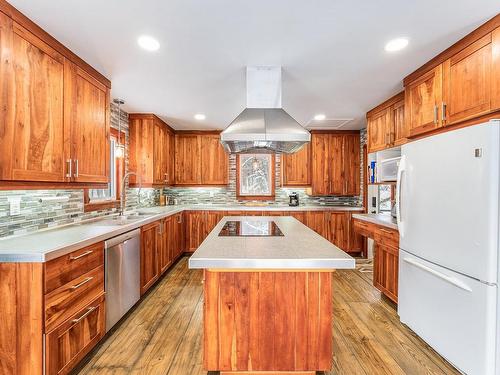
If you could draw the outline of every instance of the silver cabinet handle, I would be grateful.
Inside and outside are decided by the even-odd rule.
[[[71,286],[70,290],[74,290],[78,289],[89,282],[93,279],[93,277],[89,277],[87,278],[81,282],[75,285]]]
[[[87,316],[98,308],[98,306],[93,306],[95,307],[88,308],[88,309],[81,317],[72,320],[72,323],[77,323],[84,319]]]
[[[93,250],[88,250],[90,251],[87,251],[78,256],[74,257],[76,256],[70,256],[70,258],[69,259],[73,261],[73,260],[77,260],[84,257],[89,255],[93,253]]]
[[[66,160],[67,166],[67,171],[66,176],[67,178],[71,178],[72,176],[72,159],[68,159]]]
[[[437,105],[435,105],[434,108],[434,124],[438,125],[438,115],[439,109]]]
[[[75,159],[75,175],[73,176],[78,177],[79,175],[79,164],[78,159]]]
[[[447,120],[446,116],[447,104],[444,102],[442,102],[442,120],[443,122]]]
[[[177,219],[177,223],[182,223],[182,215],[178,215]]]
[[[165,178],[165,183],[168,183],[169,180],[168,173],[166,173],[164,174]]]

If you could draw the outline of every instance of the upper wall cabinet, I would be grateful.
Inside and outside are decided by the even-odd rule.
[[[173,177],[174,159],[174,135],[173,131],[169,126],[156,116],[152,114],[129,114],[129,170],[140,176],[140,181],[137,176],[131,175],[128,183],[132,186],[138,186],[139,182],[144,186],[150,187],[155,186],[163,186],[172,185],[174,181]]]
[[[181,186],[206,185],[224,185],[228,183],[228,155],[224,150],[220,142],[220,134],[211,132],[180,132],[175,135],[175,184]]]
[[[292,154],[281,154],[281,166],[283,181],[283,186],[311,186],[311,147],[309,142],[300,150]]]
[[[312,168],[311,180],[312,194],[316,196],[327,195],[335,195],[344,196],[358,195],[360,192],[360,143],[359,132],[344,132],[326,133],[322,132],[320,133],[313,133],[311,137],[311,164]]]
[[[484,116],[500,110],[500,15],[498,15],[434,58],[409,76],[404,81],[406,98],[405,105],[405,114],[409,129],[410,137],[421,135],[437,129],[469,121],[469,123],[487,120]]]
[[[367,113],[367,132],[368,152],[374,152],[400,145],[407,141],[408,131],[405,120],[405,93],[401,92],[378,106]]]
[[[63,46],[6,3],[2,3],[0,10],[0,147],[0,186],[12,188],[29,186],[60,187],[99,185],[108,182],[109,170],[109,96],[110,82]]]

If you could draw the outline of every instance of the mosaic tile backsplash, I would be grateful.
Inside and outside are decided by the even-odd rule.
[[[0,237],[18,235],[69,224],[96,217],[116,213],[116,209],[114,209],[84,213],[83,190],[18,190],[16,191],[0,191]],[[227,188],[164,188],[164,193],[171,197],[176,199],[178,204],[197,204],[232,205],[240,203],[236,198],[236,157],[231,154],[229,166],[229,183]],[[348,197],[311,197],[306,194],[306,189],[300,188],[287,188],[281,187],[280,156],[276,156],[276,196],[274,201],[265,202],[271,205],[287,205],[289,200],[288,195],[292,192],[298,192],[301,205],[339,205],[362,206],[362,191],[360,196]],[[128,189],[126,193],[127,197],[127,209],[157,205],[160,189]],[[128,114],[121,111],[121,126],[126,135],[126,152],[125,167],[128,171]],[[118,109],[113,103],[111,109],[111,126],[118,128]],[[20,200],[20,210],[19,214],[12,215],[10,209],[10,200]],[[366,131],[361,131],[361,151],[366,139]],[[363,179],[363,166],[360,167],[361,179]],[[361,152],[361,161],[364,157]]]

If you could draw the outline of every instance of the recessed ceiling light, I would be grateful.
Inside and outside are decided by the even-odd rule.
[[[207,117],[203,114],[195,114],[194,117],[196,120],[205,120],[206,118]]]
[[[389,52],[393,52],[398,51],[403,49],[408,46],[409,40],[406,38],[395,38],[397,39],[390,40],[385,46],[385,51]]]
[[[323,114],[318,114],[314,116],[314,120],[318,121],[322,121],[325,120],[326,116]]]
[[[146,35],[143,35],[139,37],[137,41],[139,46],[144,49],[148,51],[157,51],[160,47],[160,43],[154,38],[150,36]]]

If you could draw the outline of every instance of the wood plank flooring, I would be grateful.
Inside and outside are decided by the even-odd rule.
[[[145,298],[110,334],[105,340],[86,360],[76,372],[80,375],[96,374],[103,375],[112,374],[191,375],[206,374],[202,368],[202,326],[203,304],[202,271],[188,270],[186,256],[176,264]],[[413,333],[399,322],[394,304],[380,294],[371,284],[372,275],[363,261],[359,261],[358,270],[335,271],[333,279],[333,370],[325,375],[424,374],[460,374]]]

